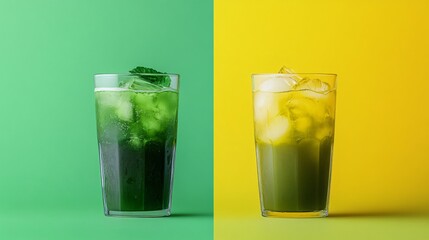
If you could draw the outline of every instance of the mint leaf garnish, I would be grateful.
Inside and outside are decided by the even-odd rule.
[[[139,78],[155,85],[161,86],[164,87],[169,87],[170,85],[171,80],[169,76],[167,75],[149,75],[152,74],[165,74],[167,73],[160,72],[154,69],[140,66],[137,67],[129,71],[132,75],[138,76]]]

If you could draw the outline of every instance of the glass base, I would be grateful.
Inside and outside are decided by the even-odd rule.
[[[262,212],[262,216],[266,217],[270,217],[289,218],[308,218],[327,217],[328,215],[328,211],[326,210],[317,211],[309,212],[276,212],[267,210],[263,210]]]
[[[148,211],[112,211],[106,210],[105,213],[106,216],[113,216],[132,217],[150,218],[157,217],[166,217],[171,215],[171,213],[170,209],[162,209],[164,210]]]

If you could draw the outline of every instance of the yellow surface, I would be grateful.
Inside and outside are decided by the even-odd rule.
[[[215,95],[215,236],[226,236],[224,231],[258,232],[258,221],[273,221],[260,219],[253,127],[251,79],[251,73],[276,72],[283,64],[299,72],[325,72],[338,74],[336,129],[330,208],[330,213],[345,214],[357,213],[372,215],[382,212],[423,212],[429,209],[429,1],[418,0],[396,1],[351,1],[267,0],[261,1],[215,0],[215,77],[214,81]]]
[[[417,240],[425,240],[429,239],[429,218],[424,216],[399,215],[383,216],[365,216],[361,215],[347,216],[343,215],[338,217],[303,219],[262,218],[258,216],[227,218],[220,216],[215,217],[215,240],[294,240],[322,240],[326,239],[333,240],[366,240],[370,239],[381,240],[404,240],[408,239]]]

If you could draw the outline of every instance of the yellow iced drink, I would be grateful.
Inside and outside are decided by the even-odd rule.
[[[262,215],[267,216],[326,216],[329,191],[330,173],[334,131],[335,107],[335,75],[325,74],[258,74],[253,76],[254,119],[255,127],[255,136]]]

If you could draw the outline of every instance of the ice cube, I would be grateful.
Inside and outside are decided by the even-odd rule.
[[[132,121],[133,117],[133,106],[129,99],[119,98],[119,101],[117,102],[116,109],[116,114],[119,119],[125,121]]]
[[[105,114],[109,113],[113,111],[115,116],[119,119],[125,121],[131,121],[133,118],[133,106],[131,100],[133,93],[129,91],[97,91],[96,94],[97,104],[101,114]]]
[[[280,70],[279,69],[279,73],[284,74],[294,74],[300,79],[302,79],[302,77],[301,77],[292,69],[285,66],[282,66]]]
[[[254,94],[254,116],[255,122],[264,123],[269,117],[273,117],[277,115],[278,115],[279,109],[278,103],[275,98],[274,94],[270,93],[258,92]]]
[[[292,120],[296,120],[305,117],[309,117],[315,119],[324,119],[329,113],[326,108],[324,102],[319,101],[316,99],[307,96],[306,93],[296,93],[293,99],[289,100],[288,104],[289,110],[290,115]]]
[[[141,79],[137,77],[131,79],[129,79],[126,81],[120,83],[120,87],[128,89],[136,90],[149,91],[157,91],[162,90],[162,87],[159,86],[151,83],[147,81]]]
[[[313,123],[313,122],[312,118],[308,117],[299,117],[301,118],[297,118],[293,123],[295,124],[293,126],[294,130],[303,135],[307,135],[310,130],[311,130]]]
[[[289,119],[286,117],[282,116],[278,116],[274,118],[268,123],[268,124],[262,134],[263,135],[262,140],[266,141],[268,143],[279,143],[284,141],[287,137],[290,127]]]
[[[145,118],[141,120],[141,125],[143,129],[147,136],[153,137],[158,135],[159,131],[160,133],[162,129],[162,123],[156,116],[156,114],[155,114],[151,116],[146,116]]]
[[[178,100],[178,94],[175,92],[167,91],[163,91],[165,92],[162,92],[157,95],[157,99],[158,105],[165,105],[166,108],[173,110],[177,108]]]
[[[325,93],[329,91],[330,89],[330,85],[318,79],[306,78],[304,78],[301,80],[295,85],[294,89],[297,90],[310,90],[314,92],[321,93]]]
[[[268,92],[283,92],[290,91],[296,83],[296,80],[293,79],[288,77],[279,75],[280,76],[273,75],[272,77],[267,79],[260,84],[258,89],[259,91]]]
[[[285,67],[287,66],[282,66],[280,70],[279,69],[279,73],[284,74],[289,74],[289,77],[296,81],[297,82],[303,79],[303,78],[299,75],[292,69]]]
[[[315,133],[315,137],[320,140],[321,140],[326,137],[331,136],[333,135],[334,127],[333,128],[334,121],[332,118],[328,117],[326,117],[326,118],[319,122],[319,126],[317,128]]]
[[[157,107],[159,111],[159,114],[160,120],[167,121],[174,120],[176,116],[177,108],[177,94],[174,92],[162,92],[158,94],[157,101]]]
[[[97,103],[99,107],[112,107],[116,106],[116,104],[119,98],[121,93],[118,91],[99,91],[95,93]]]
[[[145,119],[148,116],[154,116],[158,111],[157,107],[156,98],[157,94],[156,93],[144,92],[139,92],[135,94],[134,102],[137,116],[137,118]]]
[[[286,67],[287,66],[282,66],[279,71],[279,73],[285,74],[288,73],[293,73],[295,72],[291,69]]]

